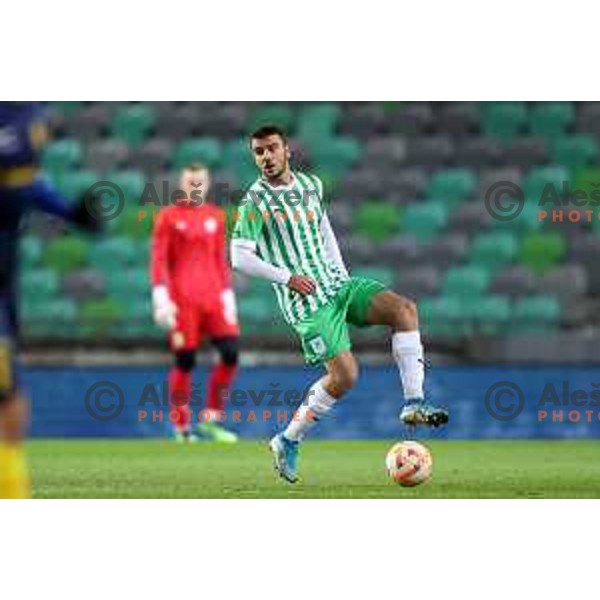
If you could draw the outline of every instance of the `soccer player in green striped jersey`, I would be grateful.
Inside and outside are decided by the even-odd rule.
[[[289,165],[290,153],[285,133],[275,126],[265,126],[253,133],[250,139],[250,147],[261,175],[248,190],[234,216],[232,247],[232,265],[243,273],[271,280],[283,316],[299,336],[306,361],[310,364],[324,364],[327,373],[314,383],[286,429],[270,441],[276,469],[283,478],[292,483],[296,481],[299,444],[308,432],[356,382],[358,373],[357,363],[351,351],[348,322],[359,326],[384,325],[391,329],[392,355],[399,369],[405,400],[400,417],[407,426],[422,424],[436,427],[448,421],[448,410],[426,402],[423,391],[424,373],[423,349],[418,328],[417,308],[412,301],[387,289],[383,284],[371,279],[351,276],[346,268],[325,209],[323,183],[312,173],[292,171]]]

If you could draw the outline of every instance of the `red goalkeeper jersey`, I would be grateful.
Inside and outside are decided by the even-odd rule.
[[[226,254],[225,221],[225,210],[213,204],[204,204],[196,207],[188,206],[171,206],[160,211],[155,225],[152,242],[151,279],[153,285],[166,285],[173,300],[193,303],[198,305],[209,305],[218,302],[222,292],[231,287],[231,273]]]

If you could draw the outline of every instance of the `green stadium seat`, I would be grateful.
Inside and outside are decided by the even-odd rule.
[[[541,273],[562,262],[565,256],[567,248],[567,244],[563,235],[559,231],[549,232],[530,233],[523,238],[521,248],[518,255],[518,261],[536,272]]]
[[[155,121],[155,116],[151,105],[143,103],[121,106],[115,113],[112,124],[112,132],[115,137],[131,146],[138,146],[148,138],[150,134]]]
[[[528,198],[525,203],[521,212],[516,218],[506,221],[502,221],[495,219],[491,219],[490,223],[493,228],[499,231],[512,231],[519,234],[531,231],[538,231],[543,227],[544,221],[540,220],[539,211],[544,210],[544,206],[539,206],[540,197],[536,198]]]
[[[273,104],[267,104],[256,109],[250,117],[248,124],[250,133],[260,127],[267,125],[274,125],[279,127],[288,133],[292,132],[294,121],[294,114],[292,110],[285,105]]]
[[[42,241],[37,237],[33,235],[27,235],[21,238],[20,247],[21,257],[25,268],[32,268],[39,263],[43,252]]]
[[[418,240],[425,241],[432,239],[442,229],[446,226],[448,219],[448,207],[442,202],[434,201],[410,204],[405,211],[402,226],[403,232],[415,235]]]
[[[47,247],[42,258],[42,264],[49,268],[55,269],[59,273],[63,274],[74,269],[81,267],[86,264],[88,257],[90,245],[87,241],[80,237],[70,236],[65,236],[54,239],[50,242]]]
[[[131,239],[134,249],[134,255],[131,263],[133,267],[147,269],[149,268],[151,252],[151,244],[149,239]]]
[[[86,336],[96,336],[100,338],[110,336],[118,329],[120,319],[122,319],[123,307],[117,299],[113,298],[107,298],[105,299],[89,301],[82,304],[80,309],[81,325],[82,330]]]
[[[152,214],[153,211],[157,211],[162,209],[162,190],[157,186],[155,186],[157,196],[152,192],[149,191],[150,187],[144,192],[140,198],[126,198],[122,211],[118,217],[114,220],[117,220],[121,214],[137,215],[144,211],[148,214]]]
[[[247,324],[265,324],[271,321],[277,309],[271,296],[261,296],[255,295],[249,296],[243,295],[239,300],[239,308],[240,318],[245,328]]]
[[[353,276],[362,277],[373,279],[382,283],[388,287],[392,287],[394,283],[395,273],[393,268],[381,267],[357,266],[353,271]]]
[[[58,332],[64,335],[68,335],[73,332],[73,328],[76,326],[78,317],[78,304],[72,299],[59,297],[48,303],[46,312],[50,327],[54,330],[53,325],[56,325]]]
[[[136,260],[136,246],[130,239],[124,236],[117,236],[103,239],[91,246],[89,260],[91,264],[107,273],[107,283],[111,283],[113,276],[120,274],[118,269],[128,264],[133,264]]]
[[[41,296],[37,298],[23,298],[22,308],[24,332],[26,336],[34,338],[58,338],[71,337],[77,332],[78,318],[78,310],[75,302],[65,298],[50,298]]]
[[[582,190],[592,201],[597,201],[600,193],[600,188],[598,187],[598,182],[600,182],[600,168],[596,166],[582,166],[574,169],[574,179],[572,189]],[[600,220],[594,216],[592,219],[592,226],[596,231],[600,231]],[[583,209],[594,209],[594,207],[588,206]]]
[[[520,299],[515,304],[512,317],[512,323],[515,333],[544,333],[556,329],[560,322],[561,314],[560,303],[558,299],[552,296],[533,296]]]
[[[66,115],[72,115],[80,110],[84,107],[84,101],[52,101],[51,106],[61,111]]]
[[[252,278],[247,281],[247,287],[245,291],[237,291],[238,310],[244,334],[264,335],[267,325],[269,334],[287,334],[287,327],[280,312],[272,286],[269,282],[256,278]]]
[[[523,181],[523,189],[527,198],[531,198],[537,202],[543,197],[544,191],[548,185],[553,186],[556,191],[560,194],[564,182],[569,180],[569,171],[564,166],[556,166],[536,167],[532,169]]]
[[[131,206],[132,210],[139,208],[141,198],[147,183],[146,178],[141,170],[133,169],[123,169],[125,170],[114,171],[107,174],[106,179],[116,185],[122,190],[126,202]]]
[[[486,102],[482,104],[482,128],[485,134],[497,139],[504,140],[510,140],[516,136],[524,127],[527,120],[527,111],[524,102]]]
[[[93,171],[87,169],[83,170],[65,172],[54,180],[59,190],[68,198],[74,200],[79,198],[92,186],[99,181],[98,174]]]
[[[235,176],[237,182],[241,187],[245,187],[258,177],[258,172],[248,145],[247,139],[239,139],[226,144],[223,150],[223,167]]]
[[[298,137],[304,141],[319,140],[327,139],[334,136],[336,128],[341,116],[341,110],[339,105],[331,103],[324,103],[320,104],[310,104],[301,111],[298,122]]]
[[[596,187],[600,179],[600,167],[594,166],[579,166],[572,171],[574,175],[572,189],[581,190],[589,196],[587,197],[598,199],[598,194],[600,194],[600,188]]]
[[[159,339],[164,338],[165,332],[154,324],[152,318],[152,309],[150,295],[146,294],[144,297],[128,298],[125,307],[125,312],[122,316],[116,334],[120,338],[125,338],[129,337],[142,338]]]
[[[107,291],[111,296],[119,298],[128,302],[135,300],[142,300],[147,296],[149,296],[151,287],[149,279],[149,264],[144,268],[140,268],[117,271],[112,274],[110,278],[107,278]]]
[[[268,281],[264,279],[253,277],[247,279],[247,287],[243,295],[251,296],[272,297],[274,303],[275,301],[275,296],[273,291],[272,284]]]
[[[552,157],[555,163],[571,168],[580,167],[595,162],[598,154],[598,146],[595,138],[590,135],[571,135],[555,140],[552,151]]]
[[[534,107],[531,113],[530,120],[530,128],[532,133],[547,136],[557,136],[562,135],[574,120],[575,116],[575,109],[572,102],[541,102]]]
[[[123,308],[116,298],[102,298],[98,300],[90,300],[81,304],[81,314],[82,318],[89,320],[96,318],[103,320],[118,320],[121,315]]]
[[[506,296],[494,295],[475,297],[459,297],[451,295],[423,301],[419,304],[421,319],[425,332],[429,335],[438,335],[450,337],[482,335],[494,335],[504,333],[509,325],[511,316],[511,302]]]
[[[399,230],[399,216],[398,209],[393,204],[376,201],[362,203],[357,211],[354,221],[354,232],[375,241],[379,241],[384,240],[394,235]]]
[[[57,141],[48,143],[43,152],[42,163],[44,169],[53,180],[58,180],[65,172],[75,169],[80,166],[82,158],[82,152],[81,145],[78,140],[72,139],[64,139]]]
[[[220,142],[215,138],[194,138],[184,140],[179,144],[175,150],[172,163],[172,167],[177,170],[193,163],[202,163],[212,168],[216,167],[221,163],[222,151]]]
[[[338,183],[338,177],[331,173],[327,172],[320,172],[319,177],[323,186],[325,198],[326,203],[330,197],[333,190],[335,190]]]
[[[596,166],[582,166],[574,170],[574,175],[575,175],[573,183],[575,189],[586,191],[589,195],[593,191],[599,189],[595,187],[600,179],[600,167]]]
[[[20,302],[20,307],[21,321],[23,326],[26,326],[28,322],[35,320],[40,320],[44,315],[44,308],[48,300],[48,296],[37,294],[31,294],[23,293]]]
[[[310,148],[310,156],[313,164],[318,165],[319,170],[334,178],[340,178],[347,173],[350,168],[357,162],[361,155],[362,151],[360,145],[356,139],[348,137],[338,137],[325,140],[321,140]]]
[[[509,326],[512,313],[511,301],[506,296],[496,295],[490,295],[477,299],[476,303],[471,307],[475,318],[475,333],[482,335],[495,335],[504,334]]]
[[[510,231],[503,232],[492,232],[479,235],[475,240],[472,246],[470,254],[470,263],[477,266],[480,266],[490,271],[494,271],[499,268],[512,262],[517,255],[519,244],[516,234]]]
[[[469,300],[480,297],[486,292],[489,286],[491,278],[490,271],[479,266],[469,265],[465,266],[452,267],[448,270],[443,284],[443,295],[450,297],[454,297]]]
[[[137,322],[145,326],[149,324],[153,327],[157,327],[153,324],[152,315],[152,304],[151,295],[148,290],[143,294],[138,294],[137,298],[131,297],[124,308],[124,316],[126,321],[130,321]]]
[[[33,270],[27,270],[22,273],[20,282],[22,295],[27,298],[34,297],[41,297],[45,298],[52,297],[57,295],[60,287],[60,281],[58,273],[51,269],[35,269]]]
[[[153,229],[154,221],[153,212],[160,209],[152,208],[140,208],[132,212],[131,210],[125,211],[115,220],[113,227],[114,233],[120,236],[130,238],[133,240],[145,240],[149,238]]]
[[[428,336],[451,338],[459,337],[469,331],[469,317],[465,313],[460,299],[455,297],[439,297],[435,298],[424,298],[419,303],[419,311],[421,326],[424,333]]]
[[[475,191],[477,184],[477,178],[474,172],[470,169],[456,168],[439,171],[430,179],[427,191],[427,197],[435,199],[439,199],[452,204],[462,201],[469,197]]]
[[[401,101],[381,101],[377,103],[377,104],[381,105],[385,111],[390,112],[394,112],[398,110],[404,105],[406,104],[405,102]]]

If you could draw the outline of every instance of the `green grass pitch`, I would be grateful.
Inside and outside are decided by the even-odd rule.
[[[434,458],[434,474],[430,482],[414,488],[402,488],[388,480],[384,470],[384,456],[393,441],[309,441],[304,445],[301,457],[301,482],[291,486],[275,476],[266,442],[244,441],[232,447],[202,443],[182,447],[165,440],[144,441],[86,440],[33,440],[28,447],[32,469],[34,498],[398,498],[517,498],[600,497],[600,441],[437,441],[428,443]]]

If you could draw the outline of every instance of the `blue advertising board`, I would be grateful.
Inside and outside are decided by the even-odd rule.
[[[600,436],[600,378],[597,369],[582,367],[516,367],[492,366],[471,366],[434,367],[427,375],[428,394],[437,403],[448,405],[451,411],[451,424],[439,432],[419,431],[419,436],[455,439],[502,438],[587,438]],[[22,375],[23,384],[32,400],[32,436],[38,437],[154,437],[167,435],[169,418],[165,367],[51,368],[24,368]],[[318,375],[319,371],[301,367],[271,366],[242,368],[229,400],[226,423],[244,437],[265,438],[283,427],[306,388]],[[340,402],[332,416],[316,428],[315,437],[326,439],[396,438],[404,435],[398,416],[403,400],[398,373],[394,367],[377,367],[365,366],[361,370],[358,386]],[[194,419],[201,418],[208,367],[202,367],[196,372],[193,407]]]

